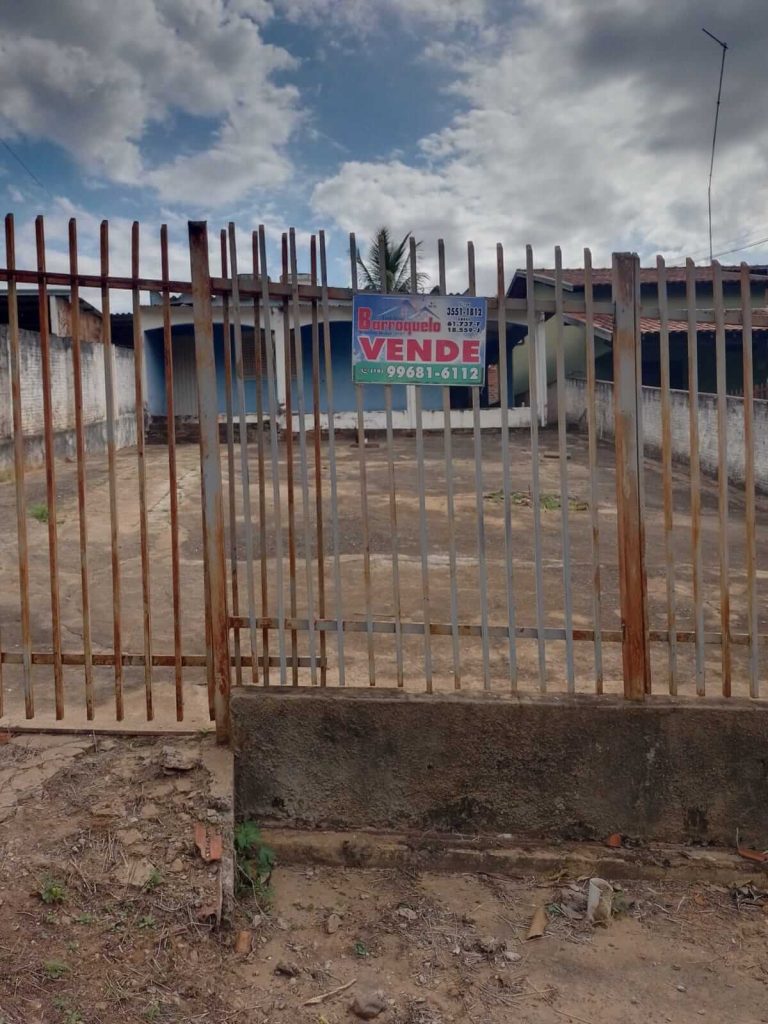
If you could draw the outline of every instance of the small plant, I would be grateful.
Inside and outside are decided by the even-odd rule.
[[[95,915],[89,912],[83,912],[75,918],[75,923],[84,925],[88,925],[93,924],[96,920]]]
[[[29,506],[29,514],[32,518],[41,523],[48,523],[49,519],[49,510],[47,504],[36,503]]]
[[[70,970],[67,964],[57,960],[53,960],[43,963],[43,971],[47,979],[53,981],[61,979]]]
[[[365,944],[361,941],[357,941],[354,946],[354,951],[356,956],[362,958],[368,957],[370,954]]]
[[[63,1018],[63,1024],[83,1024],[84,1019],[79,1011],[71,1009],[66,1011],[65,1012]]]
[[[39,896],[44,903],[48,905],[62,903],[66,900],[66,889],[63,883],[47,876],[44,880],[39,892]]]
[[[162,882],[162,876],[159,870],[155,868],[150,875],[145,884],[144,888],[148,891],[152,891],[158,887]]]
[[[160,1020],[162,1011],[160,1004],[156,1001],[154,1001],[148,1005],[143,1012],[142,1016],[144,1020],[151,1023]]]
[[[275,855],[273,850],[265,844],[259,827],[252,820],[246,820],[237,826],[234,833],[238,878],[238,887],[241,891],[250,892],[256,899],[261,908],[268,908],[271,904],[273,894],[270,881],[275,862]]]
[[[156,922],[153,916],[151,915],[144,915],[140,917],[137,923],[139,929],[144,930],[152,928],[155,926]]]

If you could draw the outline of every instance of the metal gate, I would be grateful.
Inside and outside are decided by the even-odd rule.
[[[589,250],[580,269],[563,269],[559,249],[549,270],[537,268],[529,247],[519,269],[506,266],[501,245],[495,253],[496,293],[488,298],[492,345],[488,387],[422,389],[410,384],[352,385],[350,368],[349,309],[358,286],[356,237],[350,236],[350,287],[331,287],[323,232],[300,251],[294,230],[283,236],[281,258],[273,268],[263,227],[243,256],[233,224],[220,237],[220,277],[211,272],[207,226],[189,224],[191,280],[170,279],[167,232],[159,237],[159,277],[141,277],[138,224],[131,235],[131,275],[112,275],[107,224],[102,225],[100,274],[79,271],[76,225],[71,222],[68,268],[48,270],[42,218],[36,224],[37,269],[17,269],[13,218],[6,218],[7,396],[0,392],[0,436],[7,406],[8,466],[0,485],[5,530],[0,545],[0,715],[88,723],[154,720],[161,729],[211,716],[221,739],[227,739],[230,675],[235,685],[388,686],[439,693],[471,688],[511,695],[526,693],[759,696],[762,649],[757,541],[765,523],[768,459],[759,440],[767,403],[753,398],[768,368],[765,278],[747,268],[639,268],[636,256],[615,253],[610,273],[592,268]],[[434,266],[440,294],[476,294],[475,248],[450,263],[440,242]],[[69,336],[61,339],[52,325],[52,295],[57,288],[70,306]],[[39,354],[40,431],[30,420],[30,352]],[[101,326],[98,343],[83,341],[84,294],[93,295]],[[35,291],[37,339],[23,327],[29,284]],[[93,418],[91,364],[98,365],[103,415]],[[197,416],[178,416],[173,401],[196,395]],[[116,294],[130,299],[130,314],[109,316]],[[411,247],[412,292],[417,293],[416,251]]]

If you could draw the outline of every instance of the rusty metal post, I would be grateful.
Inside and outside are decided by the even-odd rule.
[[[217,742],[228,743],[230,735],[230,664],[221,462],[219,444],[218,407],[212,316],[207,226],[205,222],[190,222],[188,226],[190,249],[201,458],[204,547],[207,569],[207,600],[211,649],[209,663],[209,687],[213,689]]]
[[[613,298],[615,306],[615,325],[613,337],[615,443],[619,567],[624,693],[626,699],[643,700],[650,687],[650,665],[647,624],[647,603],[641,478],[643,453],[639,402],[641,362],[637,357],[640,343],[639,322],[639,258],[633,253],[613,253]]]

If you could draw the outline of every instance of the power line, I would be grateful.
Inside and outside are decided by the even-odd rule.
[[[759,239],[738,247],[718,252],[710,256],[710,259],[725,255],[738,252],[764,244],[768,242],[768,237]]]
[[[717,132],[723,80],[725,59],[728,45],[703,27],[702,31],[722,47],[722,57],[720,71],[712,145],[708,187],[708,215],[709,237],[710,261],[713,259],[712,248],[712,227],[711,194],[714,161]]]
[[[49,190],[40,180],[16,152],[12,148],[5,139],[0,139],[0,142],[10,154],[25,171],[37,186],[48,194],[52,200],[54,197]]]

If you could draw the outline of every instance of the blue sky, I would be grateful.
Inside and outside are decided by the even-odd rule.
[[[125,266],[131,219],[143,224],[147,272],[155,272],[159,223],[169,223],[174,270],[185,272],[187,218],[205,218],[213,231],[235,219],[243,236],[263,220],[273,247],[289,224],[297,227],[305,266],[307,234],[323,226],[329,236],[331,277],[340,284],[347,279],[347,233],[353,229],[363,241],[383,222],[399,234],[411,230],[425,243],[425,268],[434,274],[435,240],[446,238],[450,286],[464,286],[465,240],[474,239],[481,282],[492,287],[496,241],[505,242],[508,272],[522,261],[526,242],[534,244],[539,264],[551,265],[553,245],[562,245],[566,263],[579,264],[586,244],[603,263],[614,249],[637,249],[646,260],[659,250],[671,258],[706,255],[706,183],[719,54],[701,30],[704,25],[730,42],[713,192],[716,251],[768,237],[768,126],[764,113],[767,30],[763,0],[675,0],[327,0],[124,0],[117,6],[90,0],[28,0],[0,5],[0,133],[31,174],[4,148],[0,148],[0,192],[19,223],[19,260],[32,262],[32,216],[45,213],[53,266],[63,258],[67,217],[78,216],[85,265],[95,260],[98,221],[111,219],[115,266]],[[768,260],[768,245],[758,245],[722,258]]]

